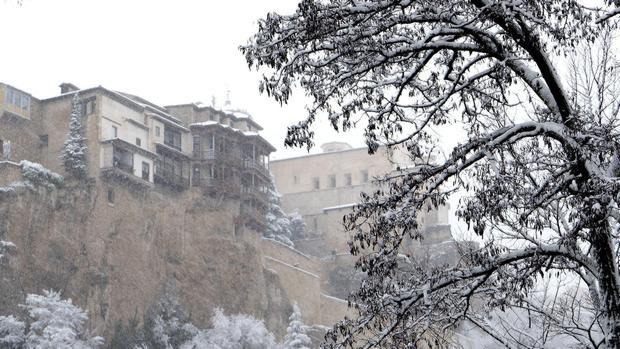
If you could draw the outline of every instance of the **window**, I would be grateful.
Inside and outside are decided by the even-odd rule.
[[[141,146],[141,139],[137,137],[135,142],[137,146]]]
[[[6,89],[6,103],[13,105],[26,111],[30,111],[30,95],[7,86]]]
[[[114,190],[112,189],[108,189],[107,192],[107,199],[108,203],[113,204],[115,200]]]
[[[145,181],[150,181],[150,164],[146,162],[142,162],[142,179],[147,180]]]
[[[112,137],[114,138],[118,138],[118,128],[116,126],[112,126]]]
[[[299,184],[299,176],[295,175],[294,174],[293,180],[294,184]]]
[[[316,190],[320,189],[320,179],[318,177],[314,177],[313,180],[313,189]]]
[[[363,170],[362,172],[361,170],[361,182],[363,183],[367,183],[369,179],[368,171],[367,170]]]
[[[344,176],[345,181],[345,185],[347,186],[351,186],[352,184],[352,177],[350,173],[346,173]]]
[[[207,149],[209,150],[213,150],[215,146],[215,135],[212,133],[207,135]]]
[[[198,136],[193,136],[193,152],[196,153],[200,151],[201,151],[201,144],[200,137]]]
[[[181,133],[178,131],[166,126],[164,126],[164,144],[174,148],[178,150],[181,150]]]
[[[216,173],[217,175],[215,168],[215,166],[213,165],[209,165],[209,178],[214,179],[212,178],[216,178]]]
[[[194,165],[193,169],[192,180],[192,185],[195,186],[199,186],[200,184],[201,171],[199,166],[198,165]]]
[[[156,137],[160,137],[160,128],[159,126],[155,126],[155,135]]]
[[[333,175],[329,175],[329,185],[331,188],[335,188],[336,186],[336,176],[332,174]]]
[[[317,217],[313,217],[312,220],[313,231],[316,233],[318,232],[318,219]]]
[[[84,116],[93,114],[95,111],[95,99],[93,98],[89,100],[83,102],[82,107],[82,115]]]
[[[47,147],[49,144],[49,137],[46,133],[45,135],[39,135],[40,143],[40,147]]]

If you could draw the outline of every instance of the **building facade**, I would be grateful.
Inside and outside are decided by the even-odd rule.
[[[340,142],[332,142],[322,145],[322,153],[271,161],[270,167],[275,179],[277,189],[282,196],[282,206],[286,213],[296,211],[302,216],[311,235],[310,240],[324,241],[326,245],[311,253],[320,255],[349,253],[347,242],[350,237],[342,226],[342,219],[345,214],[349,213],[354,205],[360,201],[361,192],[371,193],[378,188],[373,183],[373,178],[380,177],[400,168],[405,168],[412,165],[411,159],[398,148],[389,153],[384,148],[380,148],[375,155],[369,155],[366,148],[353,148],[348,144]],[[442,207],[423,213],[420,222],[425,228],[443,232],[441,236],[433,234],[432,240],[450,239],[448,217],[448,207]],[[300,241],[298,246],[309,242]]]
[[[60,95],[46,99],[37,99],[28,93],[7,84],[0,83],[0,149],[3,160],[17,161],[26,159],[39,162],[53,171],[64,174],[59,157],[67,134],[74,93],[78,93],[82,106],[82,123],[88,147],[89,176],[106,180],[119,179],[141,190],[158,189],[180,192],[189,190],[200,191],[208,195],[221,195],[239,200],[241,204],[237,222],[259,230],[264,226],[265,193],[269,179],[269,154],[276,149],[258,134],[262,128],[246,113],[235,111],[223,111],[191,104],[162,107],[135,95],[98,87],[81,90],[69,83],[62,83]],[[112,204],[114,200],[114,188],[110,187],[106,194]]]

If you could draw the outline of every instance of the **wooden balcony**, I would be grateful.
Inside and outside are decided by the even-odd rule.
[[[244,169],[251,171],[253,171],[267,178],[270,178],[270,173],[268,168],[260,162],[252,159],[250,158],[246,158],[244,159],[243,160],[243,165]]]
[[[166,168],[158,167],[154,175],[154,180],[156,184],[169,186],[175,189],[180,190],[185,190],[190,187],[190,182],[189,178],[183,176],[178,174],[171,170]]]

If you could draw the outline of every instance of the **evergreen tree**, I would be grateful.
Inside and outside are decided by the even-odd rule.
[[[65,142],[61,156],[64,167],[67,172],[77,178],[84,178],[87,174],[87,149],[86,140],[82,134],[82,124],[81,120],[82,116],[81,105],[78,94],[76,93],[73,98],[72,107],[72,111],[70,116],[69,133]]]
[[[292,233],[291,230],[291,222],[288,216],[285,214],[280,206],[280,195],[277,191],[272,177],[268,188],[267,195],[268,207],[266,216],[267,228],[264,234],[265,237],[279,241],[291,247],[295,246],[291,240]]]
[[[281,349],[310,349],[311,345],[312,345],[311,340],[306,334],[307,326],[302,322],[300,309],[296,303],[293,306],[293,312],[289,318],[289,325],[287,329],[287,333],[284,339],[283,348]]]

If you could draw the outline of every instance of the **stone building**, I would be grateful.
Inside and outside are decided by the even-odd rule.
[[[348,241],[352,238],[343,226],[343,216],[351,212],[352,208],[358,203],[362,192],[370,193],[377,189],[372,178],[384,176],[399,168],[404,169],[413,165],[411,160],[403,150],[397,148],[389,152],[384,148],[380,148],[373,156],[368,154],[367,148],[352,148],[349,144],[341,142],[332,142],[321,145],[322,153],[270,161],[270,167],[274,177],[277,189],[281,195],[282,208],[288,213],[296,211],[304,218],[309,234],[305,239],[294,241],[296,248],[306,254],[318,258],[321,262],[321,278],[323,282],[324,291],[336,296],[345,298],[355,285],[356,277],[352,267],[355,259],[349,253]],[[420,225],[425,231],[423,241],[408,241],[408,246],[412,252],[434,263],[453,263],[457,257],[448,219],[449,207],[443,206],[423,213],[420,218]]]
[[[26,159],[38,162],[58,173],[64,173],[58,158],[66,136],[73,95],[78,92],[82,105],[84,132],[88,140],[89,158],[89,175],[94,178],[120,178],[146,190],[160,185],[180,192],[192,187],[199,188],[210,194],[220,194],[240,199],[242,203],[238,220],[259,230],[264,225],[265,193],[269,179],[268,158],[275,148],[257,133],[263,129],[248,114],[234,111],[227,112],[191,104],[162,107],[137,96],[98,87],[80,90],[73,84],[63,82],[59,96],[46,99],[38,99],[23,91],[0,82],[0,144],[5,161]],[[114,188],[110,186],[106,195],[110,201],[114,201]]]

